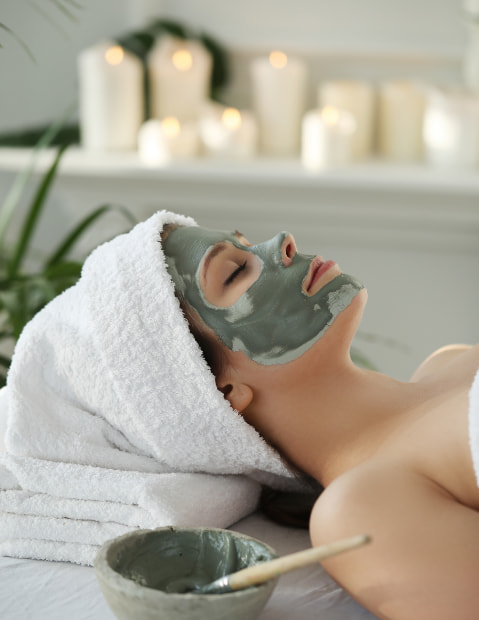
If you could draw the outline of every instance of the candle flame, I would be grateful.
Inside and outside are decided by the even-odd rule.
[[[116,45],[107,49],[105,53],[105,58],[108,64],[113,65],[117,65],[121,63],[124,57],[124,51],[122,47],[118,45]]]
[[[340,117],[339,112],[337,109],[331,106],[325,106],[321,112],[321,117],[325,124],[332,126],[333,125],[337,125]]]
[[[165,117],[161,123],[162,130],[166,137],[173,138],[179,135],[181,128],[179,121],[176,117]]]
[[[225,127],[230,130],[234,131],[238,129],[241,125],[242,121],[240,112],[234,108],[226,108],[222,115],[222,121]]]
[[[193,62],[193,58],[191,52],[185,49],[180,49],[175,52],[172,57],[172,60],[174,67],[180,71],[188,71],[192,66]]]
[[[423,137],[426,143],[430,148],[447,151],[453,148],[457,144],[459,132],[455,119],[449,116],[445,113],[439,110],[432,109],[427,114],[423,129]]]
[[[270,53],[269,58],[270,63],[273,67],[277,69],[283,69],[286,65],[288,60],[286,54],[280,51],[276,50]]]

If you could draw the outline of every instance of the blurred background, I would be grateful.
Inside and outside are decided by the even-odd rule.
[[[461,0],[404,0],[400,3],[389,0],[337,0],[333,2],[324,0],[243,0],[237,3],[217,0],[78,0],[78,5],[65,3],[76,19],[71,21],[52,1],[2,0],[1,20],[26,41],[37,59],[34,65],[13,40],[3,33],[0,66],[2,78],[2,95],[0,103],[0,130],[48,121],[62,114],[78,92],[77,57],[80,51],[104,39],[113,38],[147,23],[150,18],[170,18],[211,34],[235,56],[252,55],[278,48],[318,57],[318,73],[329,77],[340,71],[342,75],[353,77],[352,70],[360,77],[392,77],[391,71],[404,77],[406,71],[411,75],[427,71],[426,76],[448,78],[458,73],[466,43],[466,29]],[[250,103],[247,89],[234,85],[240,106]],[[35,4],[41,6],[47,17],[41,15],[33,8]]]
[[[71,112],[68,121],[75,142],[63,156],[32,243],[30,269],[67,229],[96,207],[107,203],[124,205],[139,220],[162,207],[193,215],[201,225],[224,229],[239,229],[254,243],[286,229],[294,234],[300,251],[322,254],[364,281],[369,291],[369,302],[354,349],[379,369],[406,380],[421,361],[437,347],[453,342],[477,343],[479,291],[479,4],[472,0],[334,0],[244,0],[240,3],[201,0],[2,0],[0,11],[0,135],[0,205],[6,201],[15,179],[31,162],[33,144],[44,128]],[[165,50],[184,36],[203,48],[189,47],[194,62],[213,63],[204,104],[190,117],[156,111],[164,94],[181,88],[165,78]],[[128,83],[111,85],[111,68],[103,67],[103,49],[119,46],[123,49],[137,81],[150,77],[141,98]],[[13,241],[39,181],[55,155],[48,147],[38,157],[35,169],[19,200],[9,233]],[[79,241],[73,255],[79,259],[97,243],[128,227],[123,216],[112,213]],[[191,129],[189,141],[181,143],[161,121],[176,116],[183,136]],[[132,143],[116,144],[114,138],[125,134],[140,106],[142,117],[132,129]],[[243,134],[226,124],[225,110],[240,111]],[[289,64],[271,69],[266,60],[272,51],[281,52]],[[297,143],[288,144],[282,132],[295,115]],[[361,134],[367,144],[359,154],[357,142]],[[21,147],[17,136],[33,131]],[[280,85],[279,71],[290,76]],[[289,106],[288,119],[279,112]],[[159,56],[153,68],[153,49]],[[314,110],[307,126],[306,112]],[[186,89],[179,99],[190,99]],[[121,110],[118,101],[128,102]]]

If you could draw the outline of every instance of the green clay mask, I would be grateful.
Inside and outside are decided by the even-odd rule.
[[[178,291],[227,347],[233,351],[242,351],[251,359],[263,365],[270,365],[289,362],[297,358],[310,348],[325,332],[338,314],[348,306],[364,285],[349,275],[341,273],[312,296],[308,296],[302,289],[302,283],[308,272],[313,256],[296,253],[288,267],[283,264],[281,246],[288,233],[280,233],[270,240],[253,246],[244,246],[233,233],[214,231],[198,227],[175,228],[163,243],[168,269]],[[226,308],[213,305],[204,296],[200,283],[200,274],[204,258],[215,244],[225,242],[252,255],[251,261],[259,261],[260,272],[258,277],[236,302]]]

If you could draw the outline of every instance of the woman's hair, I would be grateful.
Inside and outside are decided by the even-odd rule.
[[[175,294],[179,301],[181,309],[188,323],[190,331],[202,352],[205,360],[215,378],[219,377],[227,364],[227,359],[214,336],[207,332],[197,315],[191,308],[182,294],[175,288]],[[180,226],[176,224],[166,224],[161,234],[162,243],[172,231]]]
[[[191,332],[201,350],[204,358],[211,371],[216,378],[221,375],[227,364],[227,360],[226,356],[221,349],[215,337],[208,333],[201,324],[197,317],[181,294],[176,293],[179,300],[181,309],[187,320]]]

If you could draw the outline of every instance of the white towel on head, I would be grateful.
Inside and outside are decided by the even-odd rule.
[[[261,482],[289,489],[296,484],[294,475],[270,446],[230,406],[220,393],[183,316],[163,256],[160,237],[164,224],[196,225],[192,219],[162,211],[94,251],[86,261],[79,282],[47,305],[25,328],[16,346],[6,390],[0,401],[0,427],[6,426],[5,451],[0,463],[0,553],[88,563],[100,542],[134,527],[155,527],[168,524],[226,527],[255,509]],[[1,419],[8,412],[6,425]]]

